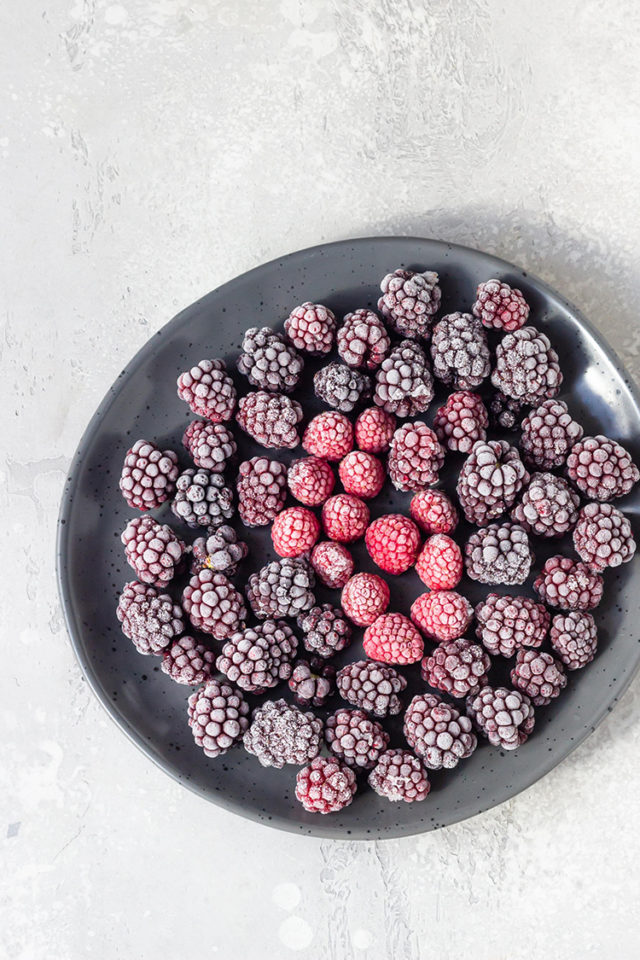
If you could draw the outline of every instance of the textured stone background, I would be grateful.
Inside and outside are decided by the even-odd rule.
[[[0,673],[0,955],[21,960],[211,957],[365,960],[472,957],[483,960],[599,957],[627,960],[638,957],[640,685],[637,681],[612,715],[568,761],[522,796],[467,823],[424,838],[373,844],[319,842],[281,835],[217,810],[183,791],[137,752],[110,722],[81,680],[62,623],[53,576],[55,518],[66,469],[89,416],[130,355],[180,308],[230,277],[276,255],[324,240],[397,232],[444,238],[484,248],[529,268],[560,289],[599,325],[635,373],[640,375],[638,166],[640,90],[640,9],[634,0],[278,0],[4,0],[0,9],[0,162],[2,166],[1,351],[3,587],[0,598],[4,653]]]

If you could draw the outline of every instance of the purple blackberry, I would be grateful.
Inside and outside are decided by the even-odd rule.
[[[120,489],[128,505],[144,511],[156,508],[171,497],[179,471],[177,454],[171,450],[162,451],[153,443],[140,438],[126,454],[119,484]]]
[[[506,334],[496,348],[496,363],[491,379],[493,386],[507,396],[531,404],[553,397],[558,393],[563,380],[557,356],[545,334],[533,327],[528,326],[511,333]]]
[[[374,370],[380,365],[387,355],[392,345],[385,326],[379,318],[372,310],[360,309],[345,315],[342,325],[338,331],[337,338],[338,353],[343,361],[350,367]]]
[[[422,421],[416,420],[398,427],[393,435],[387,466],[391,481],[398,490],[419,492],[436,483],[445,458],[445,450],[441,445],[435,432]]]
[[[434,376],[446,384],[452,386],[457,390],[472,390],[480,385],[489,375],[491,371],[490,353],[486,334],[479,319],[465,313],[457,312],[446,316],[435,325],[431,343],[431,352]]]
[[[399,268],[384,277],[380,285],[383,296],[378,300],[378,309],[400,335],[411,338],[426,337],[433,322],[433,317],[440,305],[441,297],[438,274],[432,271],[416,272]]]
[[[313,355],[325,354],[331,352],[337,326],[336,316],[327,306],[306,302],[294,309],[284,323],[285,333],[295,348]]]
[[[551,645],[569,670],[575,670],[584,667],[594,659],[597,648],[597,629],[595,621],[591,613],[572,611],[553,616],[550,634]]]
[[[203,644],[197,642],[192,636],[184,636],[180,639],[175,641],[164,652],[161,667],[162,671],[180,684],[192,685],[199,685],[211,677],[214,668],[215,654]]]
[[[426,767],[431,770],[452,769],[462,760],[471,756],[477,745],[477,739],[473,731],[470,719],[462,714],[453,706],[441,700],[438,696],[428,693],[415,696],[411,701],[405,713],[403,731],[408,743],[420,758]]]
[[[529,306],[526,302],[522,293],[519,289],[510,287],[508,284],[496,279],[491,279],[478,285],[476,293],[476,300],[473,306],[473,314],[480,319],[485,327],[511,332],[520,329],[527,321],[529,314]]]
[[[202,360],[194,367],[180,375],[177,382],[178,388],[178,396],[188,404],[194,414],[204,417],[215,423],[229,420],[233,415],[237,400],[237,393],[232,381],[226,372],[225,363],[219,359]]]
[[[206,684],[191,695],[188,701],[188,719],[196,745],[201,747],[208,757],[215,758],[226,753],[229,748],[239,741],[248,727],[249,706],[245,701],[241,692],[227,684],[211,678]]]
[[[302,765],[314,759],[321,751],[323,722],[311,712],[304,713],[281,699],[276,701],[266,701],[255,712],[251,723],[243,738],[244,748],[251,754],[257,757],[262,766],[280,769],[286,764]]]
[[[515,666],[511,671],[510,678],[514,687],[529,697],[535,706],[547,705],[560,694],[567,684],[567,679],[563,665],[548,653],[532,650],[520,649],[517,654]]]
[[[371,382],[369,377],[347,366],[334,362],[320,369],[314,376],[314,389],[317,397],[329,406],[343,412],[351,412],[360,401],[371,396]]]
[[[467,521],[485,527],[491,520],[500,516],[513,505],[519,492],[529,482],[529,476],[516,448],[511,446],[505,441],[478,441],[473,446],[460,472],[457,487],[457,493]]]
[[[534,588],[544,602],[552,607],[564,610],[588,611],[598,606],[602,598],[604,581],[599,574],[591,571],[587,565],[564,556],[553,556],[546,561],[539,575],[534,582]]]
[[[171,505],[172,513],[192,528],[203,527],[212,530],[221,525],[234,514],[232,490],[226,486],[223,477],[219,474],[203,469],[196,470],[190,469],[183,472],[177,480],[176,493]]]
[[[130,520],[121,536],[127,561],[135,571],[137,578],[145,583],[163,586],[173,578],[181,563],[186,547],[185,543],[179,539],[168,525],[161,525],[147,515]]]
[[[224,575],[205,568],[192,576],[183,593],[183,607],[194,627],[221,640],[227,638],[243,627],[247,612],[242,596]]]
[[[488,416],[486,408],[480,396],[468,391],[458,391],[449,396],[444,406],[440,407],[436,413],[433,424],[433,428],[441,444],[450,450],[469,453],[476,442],[486,440],[486,429],[488,425]]]
[[[504,687],[494,687],[486,686],[478,693],[469,697],[467,701],[467,712],[478,729],[489,741],[493,746],[508,750],[513,750],[525,743],[534,728],[535,721],[534,710],[529,697],[517,690],[510,690]]]
[[[299,445],[300,439],[297,428],[303,417],[302,408],[299,403],[281,394],[270,394],[263,391],[249,393],[240,399],[236,419],[240,427],[258,443],[266,448],[293,448]]]
[[[629,493],[640,477],[640,472],[626,449],[616,442],[602,435],[586,437],[574,444],[567,458],[567,475],[587,498],[603,502],[621,497]]]
[[[327,603],[321,606],[315,606],[298,616],[297,621],[298,626],[302,632],[304,648],[310,653],[325,658],[330,658],[348,646],[352,637],[352,628],[341,610]]]
[[[401,702],[398,696],[406,687],[407,680],[392,667],[368,660],[362,660],[348,664],[339,671],[336,678],[337,689],[343,699],[352,705],[381,718],[398,714],[401,709]]]
[[[490,423],[493,428],[497,430],[504,430],[512,432],[516,431],[519,427],[525,412],[527,405],[520,401],[507,397],[499,391],[495,391],[492,395],[489,406],[489,413]]]
[[[476,634],[490,654],[511,657],[520,647],[539,647],[546,638],[550,623],[550,616],[544,606],[525,596],[499,595],[492,592],[476,606],[475,613],[477,623]]]
[[[636,544],[629,521],[619,510],[607,503],[590,503],[581,509],[573,534],[574,546],[581,560],[594,572],[601,572],[609,567],[615,567],[630,561],[635,554]]]
[[[216,661],[216,668],[231,681],[247,692],[262,693],[290,677],[292,670],[291,661],[295,658],[298,641],[290,627],[282,621],[268,620],[254,627],[249,627],[230,636],[223,646],[221,652]]]
[[[421,665],[421,675],[428,685],[458,698],[462,698],[477,691],[488,682],[487,676],[491,663],[490,658],[482,647],[464,638],[443,642],[434,648],[430,655],[424,658]]]
[[[221,423],[213,423],[200,420],[193,420],[188,426],[183,436],[182,443],[190,454],[197,467],[209,470],[216,473],[222,473],[235,457],[237,447],[233,435],[227,426]]]
[[[393,749],[382,754],[368,777],[368,783],[377,794],[393,802],[418,802],[424,800],[430,792],[430,784],[423,766],[416,756],[407,750]]]
[[[385,751],[389,742],[389,735],[378,722],[369,718],[362,710],[339,709],[328,717],[325,728],[326,741],[334,755],[350,767],[361,769],[370,769],[374,767],[381,753]]]
[[[522,421],[522,432],[520,442],[520,447],[524,461],[540,470],[548,470],[562,467],[565,463],[570,451],[583,435],[583,427],[571,417],[566,403],[556,399],[550,399],[543,402]]]
[[[119,599],[116,614],[121,624],[124,635],[133,642],[139,653],[146,654],[159,654],[184,631],[184,616],[181,607],[167,594],[160,594],[157,589],[150,585],[131,581],[125,585]]]
[[[238,371],[248,377],[249,382],[260,390],[264,390],[274,393],[290,393],[297,385],[305,363],[294,348],[279,334],[268,327],[259,328],[253,327],[246,331],[242,345],[242,352],[237,363]]]
[[[333,758],[317,757],[310,764],[297,773],[295,795],[307,812],[324,815],[342,810],[351,803],[357,789],[356,777],[353,771]]]
[[[294,617],[314,606],[315,600],[313,589],[315,578],[309,563],[303,558],[286,558],[279,560],[274,560],[250,576],[247,588],[247,596],[254,614],[259,618]]]
[[[404,340],[395,347],[385,359],[376,373],[376,383],[373,401],[389,413],[393,413],[400,417],[414,416],[427,410],[434,396],[433,380],[424,351],[415,343],[410,340]]]
[[[526,531],[544,537],[560,537],[572,529],[577,521],[580,503],[580,499],[565,480],[550,473],[537,473],[532,475],[529,486],[524,492],[520,501],[511,512],[512,519],[521,524]]]
[[[271,522],[284,507],[287,493],[287,468],[285,464],[263,457],[255,457],[240,464],[237,481],[238,511],[243,524],[248,527],[263,526]]]
[[[509,522],[500,524],[495,523],[471,535],[465,546],[465,559],[467,575],[473,580],[492,585],[502,584],[507,585],[522,584],[527,578],[534,559],[527,534],[521,526]]]
[[[302,705],[322,706],[333,691],[336,672],[335,667],[326,663],[319,658],[315,658],[310,661],[300,660],[295,664],[288,682],[289,688],[293,692],[295,701]]]
[[[191,573],[197,573],[201,570],[206,568],[218,573],[222,573],[228,576],[234,576],[240,563],[248,554],[247,544],[238,540],[235,530],[228,525],[223,525],[207,537],[198,538],[193,542],[192,549]]]

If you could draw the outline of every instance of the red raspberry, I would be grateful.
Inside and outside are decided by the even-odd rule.
[[[463,560],[460,548],[450,537],[444,534],[439,534],[431,537],[427,540],[416,562],[416,571],[421,580],[432,590],[451,590],[455,588],[461,579],[463,571]]]
[[[382,463],[370,453],[359,451],[352,451],[342,460],[339,466],[339,476],[346,492],[367,499],[373,498],[379,494],[384,483],[385,472]]]
[[[340,811],[350,804],[357,789],[355,772],[334,758],[317,757],[297,774],[295,795],[307,812],[325,814]]]
[[[389,449],[392,437],[396,427],[396,419],[394,415],[378,407],[372,407],[364,410],[358,417],[355,424],[355,438],[357,446],[362,450],[371,453],[377,453],[384,452]]]
[[[366,531],[365,542],[368,551],[375,564],[390,574],[401,574],[414,564],[420,547],[420,536],[418,528],[412,520],[400,514],[389,514],[376,519]]]
[[[413,603],[410,613],[412,619],[429,638],[444,641],[461,638],[472,619],[473,609],[469,601],[456,591],[443,591],[422,594]]]
[[[457,510],[445,493],[439,490],[430,489],[418,492],[413,497],[410,504],[410,514],[413,519],[424,532],[430,535],[434,534],[451,533],[457,527],[459,516]]]
[[[311,456],[294,461],[290,466],[287,479],[290,491],[297,500],[307,506],[319,506],[330,496],[335,484],[335,478],[330,465],[326,460],[315,456]]]
[[[382,614],[386,611],[390,598],[390,591],[386,582],[376,574],[364,573],[359,573],[349,579],[342,592],[341,601],[342,608],[351,621],[360,626],[369,626]]]
[[[350,420],[343,414],[335,411],[328,411],[315,416],[308,424],[303,435],[302,446],[309,453],[318,457],[322,457],[330,461],[336,461],[340,460],[353,449],[354,442],[353,435],[353,427]]]
[[[354,565],[353,557],[347,548],[342,544],[331,541],[322,541],[313,548],[310,559],[311,564],[317,576],[324,585],[330,588],[342,588],[347,582],[353,573]]]
[[[352,542],[359,539],[364,535],[368,525],[370,516],[369,509],[365,503],[356,497],[346,494],[339,494],[328,499],[325,503],[322,510],[322,519],[325,531],[331,539],[341,542]]]
[[[420,633],[407,617],[398,613],[387,613],[380,616],[365,631],[363,642],[364,651],[369,658],[382,662],[404,665],[417,662],[422,658],[424,651],[424,644]]]
[[[320,524],[316,516],[309,510],[303,507],[293,507],[284,510],[274,519],[271,532],[274,549],[280,557],[297,557],[309,551],[317,540],[320,530]]]

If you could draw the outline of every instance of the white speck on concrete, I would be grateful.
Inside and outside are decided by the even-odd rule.
[[[272,893],[272,900],[275,905],[284,910],[290,911],[297,907],[301,899],[301,892],[299,886],[293,883],[280,883],[275,886]]]
[[[297,916],[291,916],[281,923],[278,931],[281,942],[289,949],[293,951],[300,951],[305,950],[311,945],[313,938],[313,931],[310,925],[303,919]]]

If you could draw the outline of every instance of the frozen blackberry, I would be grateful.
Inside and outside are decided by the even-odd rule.
[[[238,511],[243,524],[248,527],[263,526],[271,522],[284,507],[287,491],[287,469],[285,464],[265,457],[255,457],[240,464],[237,481]]]
[[[200,360],[197,365],[180,375],[177,382],[178,396],[188,404],[194,414],[202,416],[215,423],[227,421],[233,416],[237,400],[237,393],[232,381],[226,371],[226,364],[220,359]]]
[[[506,396],[498,390],[492,394],[489,406],[489,413],[490,423],[493,428],[499,430],[516,431],[519,427],[528,405],[522,402]]]
[[[563,380],[557,355],[546,335],[532,326],[528,326],[511,333],[507,333],[496,348],[496,363],[491,379],[493,386],[507,396],[531,404],[535,404],[545,399],[554,397],[558,392]]]
[[[339,671],[336,678],[337,690],[344,699],[353,706],[364,710],[379,718],[398,714],[401,709],[401,702],[398,696],[406,687],[407,680],[392,667],[368,660],[361,660],[348,664]]]
[[[385,359],[376,373],[376,385],[373,399],[375,404],[387,412],[403,418],[416,415],[426,411],[434,396],[433,380],[424,351],[415,343],[410,340],[404,340],[395,347]]]
[[[461,698],[476,692],[487,683],[487,676],[491,663],[489,656],[481,646],[463,638],[440,643],[431,654],[423,659],[421,666],[421,675],[428,685],[445,692],[454,697]]]
[[[301,442],[297,429],[303,417],[302,408],[299,403],[281,394],[270,394],[263,391],[249,393],[240,399],[236,419],[241,428],[262,446],[269,448],[294,448]]]
[[[590,503],[581,509],[573,534],[574,546],[581,560],[594,572],[601,572],[609,567],[616,567],[631,560],[635,554],[636,546],[629,520],[618,510],[609,503]]]
[[[435,325],[431,343],[431,352],[434,376],[446,384],[452,386],[457,390],[472,390],[480,385],[491,372],[490,353],[486,334],[479,319],[469,314],[457,312],[446,316]]]
[[[473,313],[475,317],[480,318],[485,327],[511,332],[520,329],[527,321],[529,314],[529,307],[521,291],[497,279],[491,279],[478,285],[476,293],[476,300],[473,306]]]
[[[211,676],[214,669],[215,654],[203,644],[197,642],[192,636],[185,636],[175,641],[164,652],[161,667],[162,671],[180,684],[195,685],[203,683]]]
[[[516,448],[503,441],[479,441],[475,443],[460,472],[457,487],[458,498],[468,522],[483,526],[501,515],[513,505],[519,492],[529,482],[529,476]]]
[[[228,525],[223,525],[207,537],[197,538],[192,546],[191,572],[196,573],[205,568],[209,569],[217,573],[222,573],[228,576],[234,576],[240,562],[248,555],[248,548],[246,543],[239,541],[235,530]]]
[[[388,750],[381,755],[376,765],[369,775],[368,783],[377,794],[393,802],[418,802],[424,800],[430,792],[430,784],[423,766],[416,756],[408,751],[399,749]]]
[[[621,497],[629,493],[640,477],[640,472],[626,449],[617,442],[601,435],[593,437],[586,437],[574,444],[567,458],[567,475],[587,498],[599,501],[607,501]]]
[[[532,475],[529,485],[523,494],[520,501],[511,512],[512,519],[521,524],[526,531],[544,537],[560,537],[572,529],[577,521],[580,503],[580,499],[565,480],[550,473],[537,473]]]
[[[535,723],[534,710],[529,697],[517,690],[511,690],[504,687],[494,687],[486,686],[476,694],[469,697],[467,701],[467,712],[478,729],[489,741],[493,746],[508,750],[513,750],[525,743],[532,731]]]
[[[351,367],[373,370],[380,365],[390,350],[391,342],[385,326],[373,311],[365,309],[360,309],[346,315],[337,335],[337,342],[338,352],[342,360]]]
[[[388,469],[391,481],[397,490],[417,492],[436,483],[445,458],[445,450],[441,445],[435,432],[422,421],[417,420],[402,425],[394,433],[388,460]]]
[[[248,726],[249,707],[240,691],[223,682],[211,678],[206,684],[191,695],[188,702],[188,719],[196,744],[201,747],[208,757],[215,758],[226,753],[228,749],[240,740]]]
[[[381,753],[388,747],[389,735],[378,722],[369,718],[364,711],[357,709],[339,709],[327,719],[325,729],[326,740],[333,754],[349,766],[358,769],[370,769],[374,767]]]
[[[151,585],[131,581],[125,585],[119,599],[116,614],[121,624],[124,635],[133,642],[139,653],[146,654],[159,654],[184,631],[184,617],[181,607],[167,594],[162,594]]]
[[[172,496],[179,471],[177,454],[171,450],[161,451],[154,443],[141,439],[136,442],[126,455],[119,483],[120,489],[128,505],[144,511],[156,508]]]
[[[520,440],[520,447],[524,461],[540,470],[556,469],[563,466],[572,448],[583,436],[583,427],[571,417],[566,403],[555,398],[543,402],[522,421],[522,432]]]
[[[466,391],[460,391],[450,395],[444,406],[440,407],[436,413],[433,425],[434,430],[441,444],[447,449],[464,453],[469,453],[476,441],[486,441],[486,431],[488,424],[488,413],[480,395]]]
[[[294,309],[284,323],[285,333],[295,348],[313,355],[325,354],[331,351],[336,331],[337,323],[334,313],[327,306],[306,302]]]
[[[544,605],[524,596],[499,595],[492,592],[476,606],[475,613],[477,623],[476,634],[490,654],[511,657],[520,647],[539,647],[546,638],[550,623],[550,616]]]
[[[534,588],[544,602],[552,607],[564,610],[574,610],[587,611],[596,608],[602,599],[603,589],[603,578],[597,573],[591,571],[587,565],[564,556],[553,556],[546,561],[539,575],[534,582]]]
[[[267,620],[263,623],[232,634],[223,646],[221,652],[216,661],[217,669],[240,688],[248,692],[259,694],[264,692],[290,677],[292,672],[292,661],[296,654],[298,641],[290,627],[282,621]]]
[[[322,706],[333,691],[336,673],[335,667],[318,658],[314,658],[310,661],[300,659],[294,666],[288,685],[297,703],[304,705]]]
[[[371,396],[371,381],[369,377],[347,366],[334,362],[320,369],[314,376],[314,389],[317,397],[331,407],[342,412],[351,412],[360,401]]]
[[[433,317],[440,305],[441,297],[438,274],[432,271],[416,272],[399,268],[384,277],[380,285],[383,296],[378,300],[378,309],[400,335],[412,338],[427,336],[433,321]]]
[[[233,435],[225,424],[206,422],[202,420],[194,420],[189,425],[183,436],[182,442],[194,461],[197,467],[207,469],[213,472],[223,472],[235,457],[237,447]]]
[[[563,665],[548,653],[532,650],[520,649],[517,654],[515,666],[511,671],[510,678],[514,687],[529,697],[535,706],[547,705],[560,694],[567,684],[567,679]]]
[[[314,606],[315,600],[312,588],[315,580],[312,568],[306,560],[301,558],[285,558],[280,560],[275,560],[265,566],[259,571],[251,575],[247,587],[247,596],[253,612],[259,618],[294,617]]]
[[[298,616],[297,621],[298,626],[302,632],[302,638],[305,649],[310,653],[323,658],[328,658],[333,656],[349,645],[352,637],[352,629],[341,610],[328,603],[321,606],[316,606]]]
[[[290,393],[297,385],[303,369],[303,361],[295,349],[279,334],[268,327],[259,328],[254,327],[247,330],[244,336],[241,353],[237,364],[239,372],[247,376],[249,382],[260,389],[275,393]]]
[[[552,622],[550,634],[551,645],[567,668],[571,670],[581,669],[594,659],[597,648],[597,628],[594,618],[590,613],[575,611],[554,615]]]
[[[181,565],[186,546],[184,542],[178,538],[169,526],[159,524],[149,516],[145,515],[131,520],[121,535],[127,561],[134,570],[138,579],[145,583],[163,586],[171,580]]]
[[[243,627],[247,612],[242,596],[224,575],[205,568],[192,576],[183,593],[183,607],[194,627],[219,639],[225,639]]]
[[[472,534],[465,546],[465,559],[467,575],[472,579],[486,584],[495,585],[499,584],[512,585],[524,583],[528,576],[534,558],[526,531],[519,525],[507,522],[500,524],[494,523]]]
[[[244,748],[251,754],[257,757],[263,767],[281,768],[286,764],[302,765],[315,758],[321,749],[323,722],[311,712],[304,713],[281,699],[276,701],[266,701],[255,712],[251,723],[243,738]]]
[[[183,472],[179,477],[176,484],[176,493],[171,505],[172,513],[192,528],[203,527],[213,530],[233,516],[234,511],[232,490],[226,486],[223,478],[220,474],[203,469],[196,470],[190,469]]]
[[[453,706],[441,700],[438,696],[426,693],[414,697],[410,703],[405,714],[403,731],[407,741],[429,770],[451,769],[457,766],[460,760],[468,758],[476,749],[477,739],[473,731],[470,719],[462,714]]]
[[[316,757],[311,764],[305,767],[297,774],[295,794],[307,812],[325,815],[342,810],[351,803],[357,788],[356,777],[353,771],[333,758]]]

